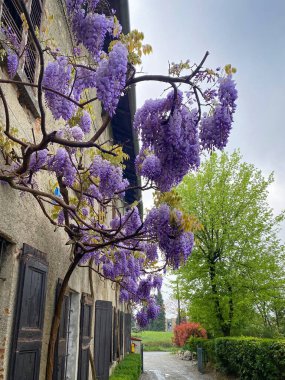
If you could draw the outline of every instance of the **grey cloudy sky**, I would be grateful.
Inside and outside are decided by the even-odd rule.
[[[168,62],[177,62],[188,59],[192,62],[198,62],[208,49],[210,53],[206,66],[215,68],[230,63],[239,69],[235,77],[239,93],[238,106],[235,116],[235,121],[227,150],[240,149],[244,159],[262,170],[265,175],[275,171],[275,181],[270,190],[270,203],[277,212],[285,208],[285,159],[284,155],[285,141],[285,123],[284,119],[285,97],[285,0],[175,0],[129,0],[131,27],[144,32],[146,42],[152,45],[154,53],[143,59],[142,71],[150,74],[167,73]],[[158,97],[162,92],[162,87],[149,83],[137,85],[137,107],[141,106],[145,98]],[[148,205],[150,196],[144,201]]]

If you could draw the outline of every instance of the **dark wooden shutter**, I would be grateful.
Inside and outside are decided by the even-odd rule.
[[[55,350],[55,356],[54,367],[53,380],[64,380],[66,375],[67,348],[68,339],[69,319],[70,302],[70,298],[67,293],[64,297],[63,305],[62,307],[60,325]],[[57,300],[59,292],[61,285],[60,279],[57,286],[56,295]]]
[[[123,311],[120,311],[119,314],[120,321],[119,324],[120,332],[119,330],[120,342],[120,355],[123,355],[123,350],[124,334],[124,315]]]
[[[35,380],[39,379],[39,372],[41,352],[45,302],[47,278],[48,267],[46,255],[24,243],[21,256],[20,271],[18,286],[14,333],[12,342],[11,359],[10,373],[9,380]]]
[[[115,361],[118,357],[118,322],[117,311],[115,307],[114,306],[113,315],[113,361]]]
[[[124,322],[125,329],[124,334],[125,341],[124,350],[125,354],[130,352],[131,338],[131,314],[126,312]]]
[[[89,351],[91,336],[92,307],[93,303],[91,296],[86,294],[82,294],[81,303],[80,327],[79,355],[78,374],[78,380],[88,380],[89,376]]]
[[[109,380],[109,371],[112,348],[112,302],[106,301],[96,301],[95,308],[95,348],[95,361],[96,375],[98,380]]]

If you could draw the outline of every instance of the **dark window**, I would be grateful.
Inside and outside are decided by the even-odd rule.
[[[20,267],[20,273],[18,286],[15,321],[15,326],[13,335],[10,366],[10,374],[9,379],[14,380],[37,380],[39,377],[39,372],[41,351],[45,302],[47,275],[48,268],[45,255],[39,251],[25,244],[24,243],[22,254],[20,258],[21,262]]]
[[[34,82],[38,56],[37,51],[32,38],[29,32],[24,32],[22,28],[21,11],[17,4],[15,0],[4,0],[3,4],[1,21],[4,27],[10,27],[17,37],[21,47],[26,46],[25,52],[22,56],[20,63],[21,67],[26,75],[30,82]],[[42,13],[42,0],[30,0],[26,2],[26,6],[29,11],[32,24],[33,24],[34,29],[40,28]]]
[[[7,250],[8,242],[4,239],[1,237],[0,238],[0,272],[1,274],[1,269],[3,265]]]

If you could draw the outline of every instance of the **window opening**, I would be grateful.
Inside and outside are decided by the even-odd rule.
[[[7,249],[8,242],[4,239],[1,236],[0,239],[0,273],[4,262],[4,260]]]
[[[2,13],[1,20],[4,27],[9,28],[15,33],[19,41],[22,45],[26,45],[25,52],[22,58],[22,66],[23,70],[27,77],[28,81],[34,82],[38,58],[38,53],[30,32],[24,33],[22,29],[21,11],[14,0],[4,0]],[[42,15],[42,0],[30,0],[27,4],[27,8],[29,11],[32,24],[35,29],[40,27]]]

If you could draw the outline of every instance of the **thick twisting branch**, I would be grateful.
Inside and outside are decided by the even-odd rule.
[[[190,81],[200,70],[205,62],[207,58],[210,53],[207,50],[203,58],[199,64],[193,72],[187,77],[186,78],[187,81]]]
[[[16,143],[17,143],[24,147],[27,147],[27,144],[21,140],[13,136],[10,132],[10,118],[9,113],[8,104],[4,95],[2,88],[0,86],[0,95],[3,103],[5,115],[5,134],[8,138]]]

